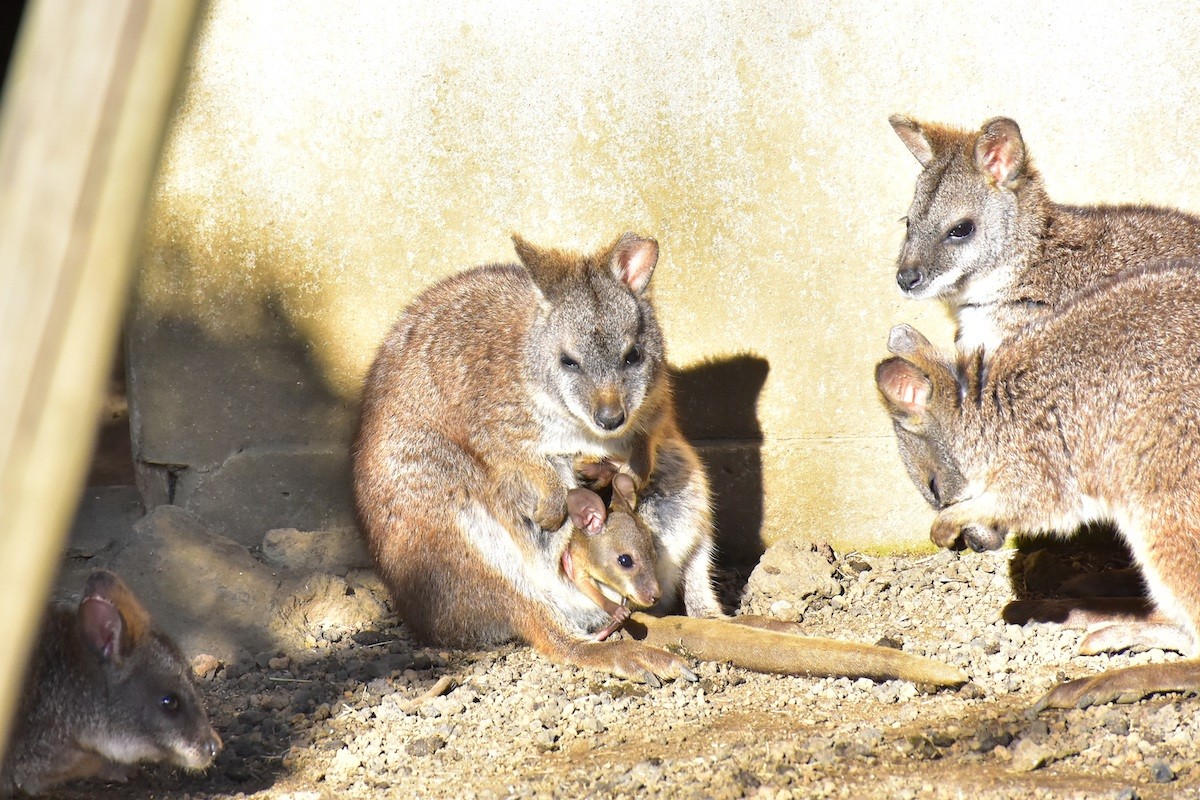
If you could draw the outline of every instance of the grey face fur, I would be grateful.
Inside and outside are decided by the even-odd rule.
[[[581,263],[556,251],[537,249],[520,239],[516,249],[543,298],[541,317],[529,337],[527,358],[536,383],[544,388],[554,402],[594,435],[603,438],[626,435],[652,387],[656,385],[665,359],[663,340],[652,307],[645,295],[658,255],[657,242],[628,233],[616,241],[605,258]]]
[[[968,303],[972,301],[971,287],[1005,263],[1008,250],[1017,235],[1018,201],[1011,184],[1019,178],[1024,162],[1024,147],[1016,123],[1003,118],[988,121],[971,148],[963,138],[948,144],[941,136],[928,134],[919,123],[903,117],[892,117],[893,127],[924,168],[917,180],[913,201],[906,219],[907,233],[897,264],[897,284],[906,295],[915,298],[948,298]]]
[[[219,747],[202,704],[193,685],[188,664],[173,642],[159,632],[151,632],[143,642],[122,660],[104,664],[109,703],[105,710],[109,713],[97,742],[97,749],[112,760],[127,764],[142,760],[168,761],[193,769],[200,769],[210,764]]]

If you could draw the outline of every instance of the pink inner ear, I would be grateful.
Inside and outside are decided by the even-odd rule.
[[[633,290],[639,293],[647,286],[658,258],[658,247],[655,241],[647,239],[639,239],[625,247],[619,254],[617,259],[621,280]]]
[[[1004,184],[1008,182],[1017,168],[1018,152],[1011,137],[1004,135],[997,135],[989,140],[980,157],[980,168],[998,184]]]
[[[97,596],[89,596],[82,601],[79,608],[79,616],[82,634],[88,646],[105,660],[109,660],[119,653],[119,645],[122,628],[122,622],[119,612],[114,604],[105,598]]]
[[[886,366],[880,380],[880,386],[886,397],[894,404],[910,414],[923,412],[927,407],[930,394],[930,386],[926,377],[914,366],[906,362],[897,360],[892,362]]]

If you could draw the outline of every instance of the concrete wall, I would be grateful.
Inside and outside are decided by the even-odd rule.
[[[1017,118],[1053,195],[1064,201],[1154,201],[1199,211],[1200,15],[1181,15],[1175,3],[982,5],[941,2],[729,3],[350,3],[217,0],[211,7],[158,187],[129,333],[135,445],[146,493],[197,509],[224,531],[252,541],[269,524],[321,525],[345,519],[345,451],[359,381],[384,330],[416,291],[466,265],[512,258],[508,234],[517,230],[534,242],[590,248],[629,229],[659,238],[662,249],[654,290],[673,362],[683,374],[685,408],[720,491],[724,550],[740,558],[770,540],[795,535],[870,550],[925,546],[930,517],[900,466],[871,378],[891,324],[907,320],[947,343],[951,326],[940,306],[902,300],[892,277],[917,164],[886,124],[893,111],[973,128],[997,113]]]

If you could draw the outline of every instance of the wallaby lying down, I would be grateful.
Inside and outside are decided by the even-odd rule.
[[[1078,293],[1122,271],[1160,260],[1200,256],[1200,218],[1174,210],[1142,205],[1063,205],[1050,200],[1041,175],[1031,162],[1017,122],[1001,116],[987,121],[979,131],[966,131],[896,115],[889,122],[922,166],[907,219],[907,233],[898,261],[896,281],[907,296],[918,298],[943,298],[958,321],[957,342],[961,349],[991,351],[1035,318],[1058,309]]]
[[[27,794],[39,794],[58,784],[80,778],[128,779],[140,761],[167,761],[195,770],[208,766],[221,748],[221,740],[212,728],[192,682],[190,668],[173,641],[152,626],[149,615],[116,574],[98,569],[88,577],[78,610],[51,609],[45,621],[29,669],[8,752],[0,776],[0,796],[19,790]]]
[[[896,356],[877,365],[876,382],[893,419],[902,457],[916,485],[939,510],[930,536],[937,545],[948,547],[961,536],[977,549],[999,548],[1007,533],[1070,532],[1091,521],[1113,522],[1129,546],[1164,622],[1130,622],[1095,631],[1091,649],[1151,643],[1184,651],[1190,660],[1166,664],[1136,666],[1062,684],[1046,696],[1040,705],[1062,707],[1135,699],[1153,692],[1200,688],[1197,629],[1200,618],[1200,348],[1200,272],[1191,264],[1137,270],[1096,286],[1002,344],[986,362],[979,351],[954,363],[908,325],[893,327],[887,347]]]

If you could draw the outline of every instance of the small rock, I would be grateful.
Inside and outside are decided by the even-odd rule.
[[[284,656],[279,656],[268,660],[268,668],[281,671],[283,670],[287,670],[291,663],[290,657]]]
[[[1150,776],[1155,782],[1162,783],[1166,783],[1175,780],[1176,776],[1174,769],[1165,760],[1159,759],[1154,759],[1149,764]]]
[[[215,657],[209,654],[203,653],[194,658],[191,663],[191,667],[193,675],[197,680],[212,680],[221,665],[220,661]]]
[[[1031,772],[1045,765],[1050,759],[1050,752],[1044,747],[1030,738],[1021,738],[1012,748],[1012,768],[1021,772]]]
[[[435,735],[416,739],[408,743],[405,749],[410,756],[417,757],[423,757],[431,755],[444,747],[446,743],[444,739],[440,736]]]

